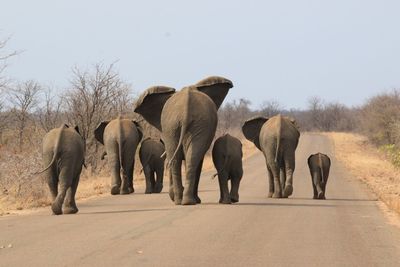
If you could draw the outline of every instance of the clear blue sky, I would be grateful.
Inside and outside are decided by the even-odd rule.
[[[108,63],[118,60],[117,67],[124,79],[133,85],[134,91],[139,92],[155,84],[172,86],[178,89],[210,75],[224,76],[232,80],[235,86],[227,99],[248,98],[256,108],[264,100],[275,99],[286,108],[304,108],[310,96],[318,95],[329,101],[339,101],[348,105],[358,105],[371,95],[394,88],[400,88],[400,1],[355,0],[315,1],[262,1],[204,0],[200,1],[176,0],[163,1],[38,0],[33,1],[2,0],[0,15],[0,37],[13,36],[7,48],[25,51],[11,60],[7,73],[15,79],[32,79],[61,88],[66,88],[71,74],[71,67],[76,65],[84,68],[100,61]]]

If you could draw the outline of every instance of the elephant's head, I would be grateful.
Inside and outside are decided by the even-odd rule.
[[[265,122],[269,119],[261,116],[258,116],[253,118],[246,120],[242,127],[242,131],[245,137],[245,138],[254,143],[256,147],[260,150],[261,150],[259,139],[259,137],[261,129],[265,123]]]
[[[102,144],[104,145],[104,139],[103,141],[104,131],[106,127],[110,121],[102,121],[96,128],[94,131],[94,135],[96,140]],[[142,128],[139,123],[135,120],[132,120],[132,122],[135,126],[138,132],[139,136],[139,143],[143,136],[143,132]]]
[[[145,119],[149,123],[161,131],[161,116],[162,110],[165,104],[170,97],[175,93],[175,89],[173,88],[162,86],[153,86],[155,87],[148,88],[139,98],[136,103],[134,111],[142,115]],[[233,85],[231,81],[222,77],[215,76],[211,76],[200,81],[191,87],[209,96],[215,104],[217,109],[219,108],[227,94],[229,90]]]

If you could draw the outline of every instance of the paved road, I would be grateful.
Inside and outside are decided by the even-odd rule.
[[[240,190],[240,203],[232,205],[216,205],[219,198],[218,182],[210,180],[210,173],[204,173],[200,185],[203,204],[195,206],[174,206],[166,193],[155,195],[143,195],[143,188],[138,188],[139,193],[127,196],[109,196],[80,203],[80,213],[76,215],[51,216],[49,210],[26,216],[0,217],[0,246],[12,244],[11,248],[0,249],[0,266],[400,266],[400,230],[389,224],[378,207],[377,203],[364,187],[353,179],[334,158],[328,189],[326,201],[311,200],[312,188],[306,162],[308,155],[318,151],[333,155],[330,141],[325,136],[308,134],[302,136],[297,153],[297,168],[295,173],[294,196],[289,199],[266,199],[267,187],[266,170],[262,156],[258,154],[245,161],[245,173]]]

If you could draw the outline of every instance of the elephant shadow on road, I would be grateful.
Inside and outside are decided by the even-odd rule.
[[[375,198],[368,199],[364,198],[365,199],[351,198],[325,198],[327,199],[322,201],[322,202],[329,201],[336,201],[353,202],[351,201],[360,202],[375,202],[379,200]],[[293,198],[291,199],[302,200],[312,200],[314,199],[308,198]],[[320,201],[318,200],[317,200],[315,201]]]
[[[267,203],[263,203],[259,202],[255,203],[247,202],[248,203],[244,202],[240,203],[236,203],[233,205],[242,206],[278,206],[297,207],[337,207],[337,205],[320,203],[282,203],[284,202],[277,203],[279,202],[273,203],[269,202]]]
[[[123,210],[101,211],[83,212],[79,213],[82,215],[88,215],[105,214],[110,214],[127,213],[145,212],[166,211],[171,210],[169,209],[131,209],[129,210]]]

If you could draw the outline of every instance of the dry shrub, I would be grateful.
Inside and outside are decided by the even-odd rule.
[[[363,132],[371,141],[378,145],[395,144],[399,147],[400,143],[399,133],[400,127],[400,91],[394,90],[393,92],[380,94],[369,99],[366,104],[362,107],[361,112],[360,121]]]
[[[386,159],[385,154],[380,151],[369,143],[367,137],[360,135],[345,133],[326,133],[334,142],[336,158],[341,161],[350,172],[355,177],[366,183],[373,192],[392,209],[400,213],[400,171],[393,166],[390,161]]]

